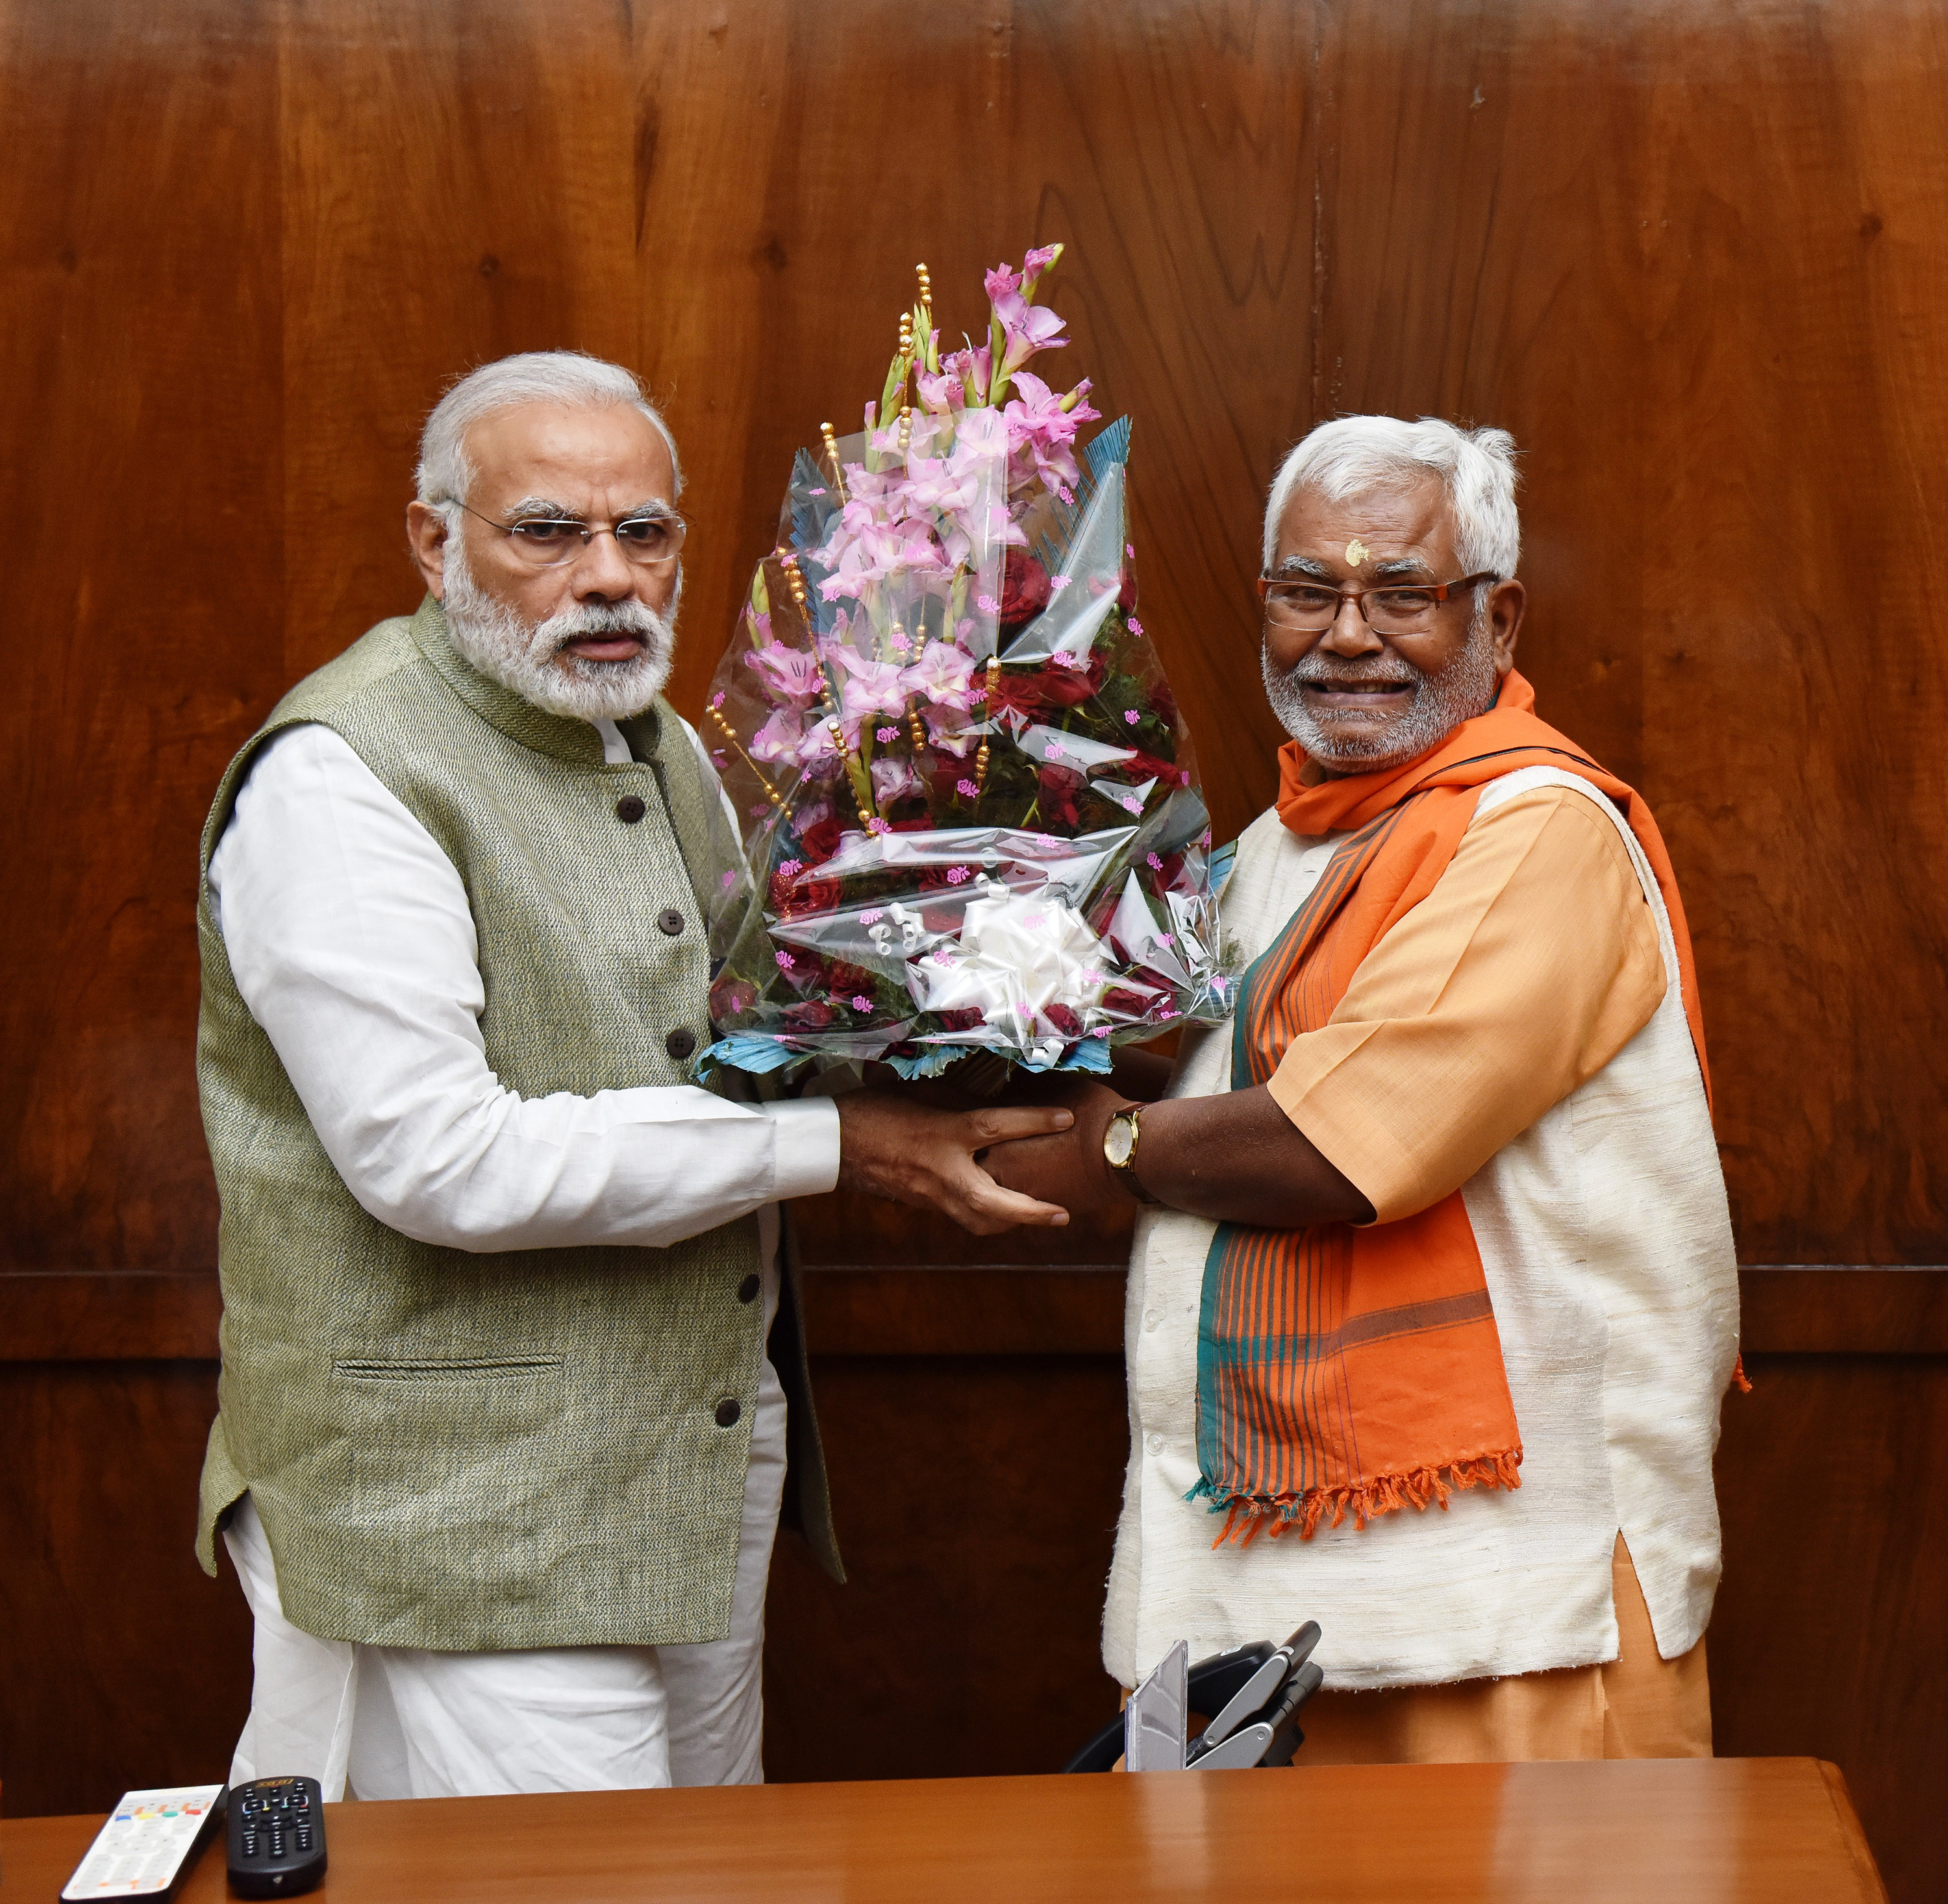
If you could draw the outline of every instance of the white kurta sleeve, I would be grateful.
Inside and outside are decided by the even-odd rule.
[[[361,1205],[381,1222],[422,1242],[480,1251],[604,1244],[666,1245],[786,1198],[824,1192],[836,1183],[839,1148],[836,1107],[824,1098],[758,1107],[734,1104],[696,1087],[651,1087],[526,1099],[502,1086],[488,1065],[478,1019],[485,1003],[473,922],[458,873],[428,833],[334,731],[308,724],[274,736],[254,761],[210,864],[212,902],[240,996],[271,1040],[330,1158]]]

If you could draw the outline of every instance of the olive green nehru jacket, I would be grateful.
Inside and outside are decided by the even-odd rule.
[[[544,713],[474,671],[449,645],[441,610],[429,599],[412,619],[386,621],[287,695],[226,771],[203,835],[198,1081],[221,1204],[222,1382],[202,1479],[199,1557],[213,1574],[215,1530],[247,1489],[271,1543],[285,1613],[321,1637],[451,1651],[701,1642],[727,1633],[763,1330],[762,1304],[738,1300],[739,1284],[759,1265],[756,1218],[743,1218],[666,1248],[590,1247],[477,1254],[415,1242],[367,1214],[331,1165],[275,1051],[237,992],[209,901],[208,863],[256,750],[281,728],[312,721],[333,728],[440,845],[464,881],[477,932],[486,1061],[503,1085],[526,1096],[690,1082],[685,1056],[709,1039],[705,895],[722,870],[710,862],[712,786],[689,737],[665,703],[625,727],[636,761],[610,765],[592,727]],[[776,1360],[789,1399],[795,1499],[808,1536],[836,1573],[793,1289],[786,1287]],[[721,1400],[743,1402],[730,1425],[718,1425]],[[673,907],[684,923],[674,935],[656,924]]]

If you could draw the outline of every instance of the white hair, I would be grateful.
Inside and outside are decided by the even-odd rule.
[[[470,428],[487,416],[515,405],[538,402],[572,408],[629,407],[651,422],[668,449],[674,473],[675,495],[681,495],[683,478],[675,442],[664,419],[645,395],[636,377],[622,367],[576,351],[518,353],[485,364],[461,377],[447,390],[428,417],[422,433],[416,478],[418,501],[432,507],[464,501],[477,473],[466,451],[466,438]]]
[[[1463,571],[1510,579],[1515,572],[1520,547],[1514,440],[1507,432],[1490,427],[1464,431],[1443,420],[1425,417],[1416,423],[1387,416],[1357,415],[1336,418],[1316,427],[1288,454],[1270,488],[1264,520],[1264,563],[1268,574],[1276,559],[1278,526],[1294,494],[1301,488],[1314,488],[1336,503],[1380,487],[1397,485],[1436,474],[1444,485],[1453,521],[1456,554]]]

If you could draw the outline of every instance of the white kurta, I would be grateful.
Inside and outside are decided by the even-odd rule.
[[[1476,817],[1528,788],[1559,784],[1587,795],[1621,832],[1658,925],[1667,982],[1652,1019],[1608,1065],[1501,1150],[1463,1187],[1497,1319],[1525,1456],[1519,1490],[1457,1493],[1447,1509],[1384,1515],[1370,1523],[1213,1549],[1221,1520],[1184,1497],[1196,1484],[1196,1326],[1213,1223],[1173,1211],[1143,1214],[1130,1268],[1126,1326],[1132,1448],[1103,1625],[1105,1666],[1131,1686],[1181,1637],[1194,1657],[1320,1622],[1319,1658],[1330,1687],[1354,1688],[1434,1683],[1596,1664],[1618,1655],[1611,1580],[1615,1537],[1624,1533],[1664,1657],[1688,1651],[1708,1624],[1721,1561],[1711,1467],[1720,1402],[1737,1354],[1736,1254],[1709,1112],[1681,1000],[1674,941],[1653,874],[1615,807],[1586,780],[1543,767],[1507,775],[1483,789]],[[1296,839],[1269,812],[1245,832],[1224,907],[1227,926],[1248,960],[1261,953],[1317,883],[1340,837]],[[1229,1024],[1186,1034],[1171,1095],[1204,1096],[1230,1089]]]

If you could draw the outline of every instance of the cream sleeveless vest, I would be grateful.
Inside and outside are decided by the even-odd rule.
[[[1717,1151],[1680,992],[1675,947],[1655,880],[1621,814],[1589,782],[1549,767],[1528,767],[1487,785],[1476,817],[1533,786],[1561,786],[1590,799],[1618,827],[1658,924],[1668,983],[1653,1018],[1611,1062],[1494,1157],[1463,1189],[1493,1304],[1525,1453],[1520,1490],[1456,1493],[1446,1511],[1404,1512],[1294,1539],[1211,1549],[1218,1521],[1184,1496],[1198,1479],[1195,1426],[1196,1317],[1212,1223],[1177,1212],[1145,1212],[1139,1220],[1128,1286],[1126,1346],[1132,1445],[1104,1618],[1103,1659],[1112,1675],[1131,1686],[1181,1637],[1194,1657],[1260,1639],[1280,1639],[1308,1617],[1323,1628],[1317,1657],[1335,1688],[1428,1684],[1588,1664],[1617,1657],[1611,1563],[1616,1533],[1624,1532],[1664,1657],[1687,1651],[1708,1625],[1721,1563],[1711,1460],[1738,1344],[1736,1262]],[[1224,912],[1245,959],[1255,958],[1311,891],[1338,840],[1296,839],[1267,812],[1244,834]],[[1229,1089],[1229,1024],[1186,1035],[1171,1095],[1207,1096]]]

